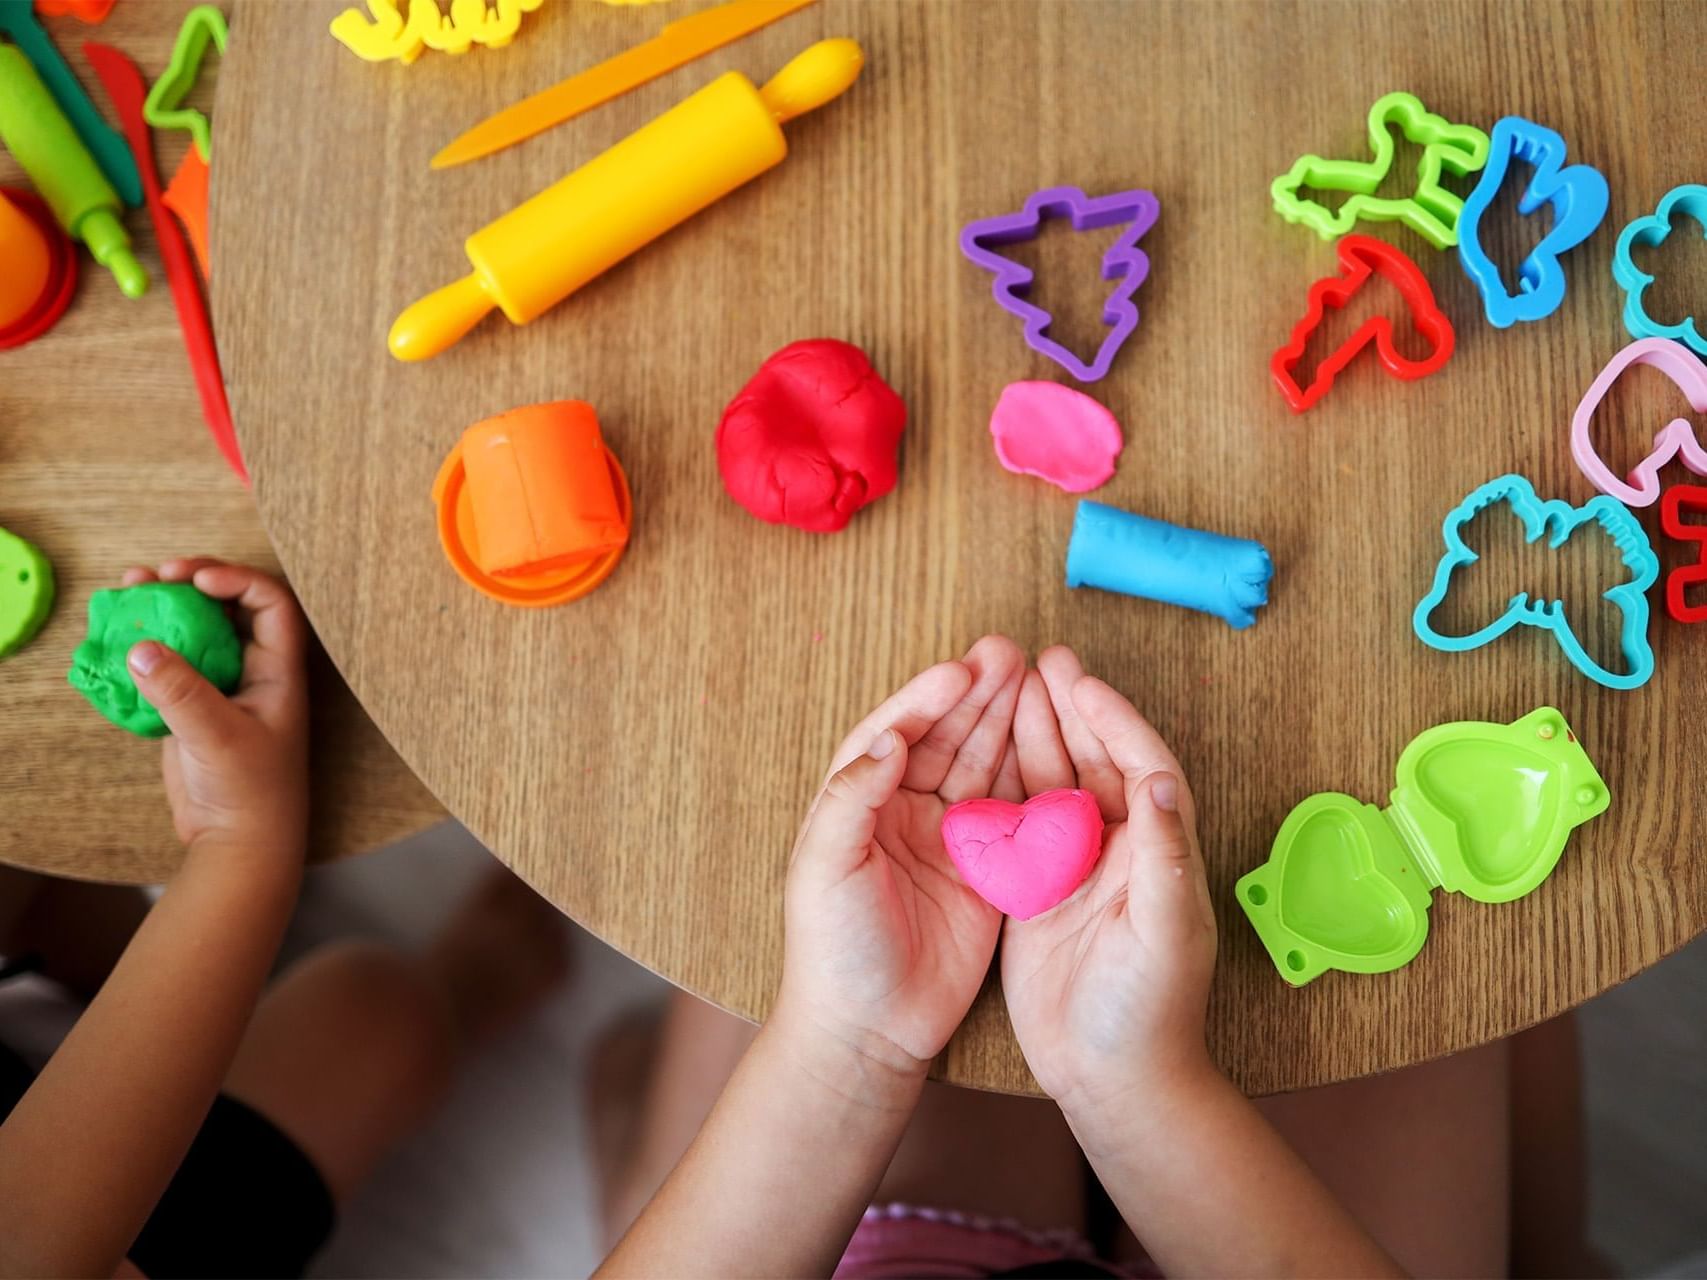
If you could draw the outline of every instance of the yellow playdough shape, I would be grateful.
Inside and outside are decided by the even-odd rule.
[[[455,54],[465,53],[474,43],[494,48],[509,44],[519,29],[522,14],[536,11],[544,0],[451,0],[449,15],[441,11],[436,0],[409,0],[407,20],[395,0],[366,0],[371,21],[355,8],[343,11],[330,22],[330,33],[359,57],[374,62],[396,59],[407,65],[416,60],[424,48]]]

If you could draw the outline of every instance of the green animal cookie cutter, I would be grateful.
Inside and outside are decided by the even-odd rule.
[[[1402,967],[1420,951],[1428,932],[1428,913],[1436,887],[1486,903],[1508,902],[1530,893],[1552,872],[1573,829],[1609,807],[1609,790],[1561,714],[1544,706],[1510,724],[1456,721],[1424,731],[1406,747],[1395,769],[1397,785],[1385,810],[1333,791],[1312,795],[1294,808],[1280,827],[1268,861],[1236,882],[1237,898],[1283,978],[1298,987],[1330,969],[1374,974]]]
[[[1439,250],[1457,245],[1457,223],[1464,201],[1439,183],[1444,171],[1460,176],[1482,169],[1489,159],[1490,137],[1475,126],[1455,124],[1427,111],[1413,94],[1393,91],[1375,101],[1368,114],[1368,132],[1373,161],[1333,160],[1306,153],[1270,185],[1274,207],[1288,222],[1307,226],[1327,241],[1349,232],[1358,221],[1397,221],[1411,227]],[[1423,147],[1414,194],[1400,199],[1378,198],[1374,194],[1392,167],[1395,146],[1387,125],[1397,123],[1407,139]],[[1337,211],[1299,194],[1305,189],[1351,193]]]
[[[208,44],[212,43],[223,58],[227,46],[228,28],[223,14],[212,5],[204,4],[192,8],[184,18],[167,69],[148,91],[142,115],[148,124],[157,129],[188,129],[203,161],[210,157],[210,129],[206,115],[195,109],[180,109],[180,105],[196,82]]]
[[[161,737],[169,732],[158,712],[138,691],[127,664],[128,653],[139,641],[154,640],[179,653],[223,693],[236,688],[242,669],[242,646],[222,605],[187,583],[151,583],[95,592],[89,603],[89,633],[74,653],[68,679],[103,716],[120,727],[143,737]]]
[[[51,564],[34,545],[4,529],[0,529],[0,659],[4,659],[24,646],[34,637],[50,613],[55,596],[55,583]]]

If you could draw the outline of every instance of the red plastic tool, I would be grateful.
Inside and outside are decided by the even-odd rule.
[[[1371,341],[1384,368],[1398,380],[1416,380],[1438,371],[1449,359],[1455,347],[1455,332],[1447,316],[1440,310],[1430,286],[1415,262],[1399,249],[1372,237],[1354,234],[1345,236],[1336,243],[1341,272],[1315,282],[1309,290],[1307,312],[1293,329],[1288,343],[1273,354],[1269,366],[1275,382],[1294,414],[1306,411],[1328,392],[1337,374]],[[1379,275],[1397,288],[1409,307],[1414,328],[1431,344],[1426,358],[1412,361],[1399,352],[1394,344],[1392,319],[1382,314],[1371,318],[1321,363],[1309,385],[1301,386],[1294,375],[1309,339],[1321,323],[1326,307],[1342,308],[1373,275]]]
[[[1671,618],[1680,623],[1707,622],[1707,596],[1701,604],[1690,605],[1685,598],[1689,587],[1707,586],[1707,519],[1686,522],[1682,516],[1685,510],[1707,517],[1707,487],[1694,485],[1672,485],[1663,495],[1661,505],[1661,524],[1665,533],[1675,541],[1686,544],[1692,542],[1699,544],[1697,562],[1676,567],[1666,580],[1666,607]]]
[[[220,369],[217,350],[190,251],[178,225],[164,205],[149,129],[142,115],[147,88],[137,68],[121,51],[97,42],[85,42],[84,51],[118,115],[143,182],[145,198],[180,323],[207,425],[224,457],[245,485],[250,482],[237,442]]]

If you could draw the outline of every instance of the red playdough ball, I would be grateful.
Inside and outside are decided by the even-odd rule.
[[[906,406],[859,348],[838,340],[820,339],[794,342],[770,356],[725,410],[716,433],[717,462],[729,496],[759,519],[819,533],[842,530],[858,509],[890,492],[897,480],[897,450],[906,422]]]

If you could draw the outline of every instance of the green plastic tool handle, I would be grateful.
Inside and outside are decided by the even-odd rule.
[[[122,204],[29,61],[17,47],[0,43],[0,140],[18,161],[66,231],[86,244],[97,261],[111,271],[126,296],[137,298],[146,292],[149,278],[132,253],[129,237],[122,223]]]
[[[140,174],[124,137],[104,120],[31,10],[32,0],[0,0],[0,32],[9,36],[31,62],[83,144],[123,202],[130,207],[140,207],[143,196]]]

